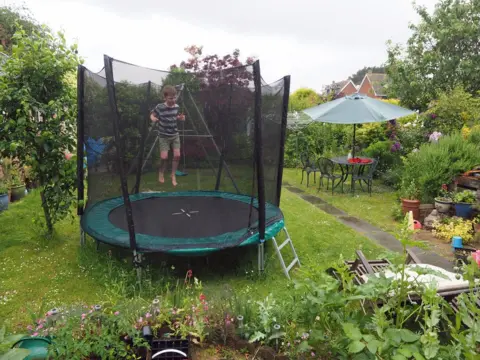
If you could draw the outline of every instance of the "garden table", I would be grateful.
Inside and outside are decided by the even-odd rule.
[[[360,161],[356,161],[351,159],[349,160],[347,156],[341,156],[337,157],[334,157],[329,160],[340,166],[342,173],[341,183],[345,183],[349,176],[349,175],[353,177],[353,175],[356,171],[358,175],[364,171],[366,165],[369,165],[373,163],[373,159],[368,157],[356,158],[354,159],[360,159]],[[353,192],[353,181],[351,181],[351,188]]]

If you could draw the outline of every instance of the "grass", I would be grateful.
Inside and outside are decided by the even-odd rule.
[[[92,240],[88,239],[87,246],[80,248],[79,243],[80,230],[77,217],[74,221],[67,219],[56,225],[55,237],[47,241],[36,224],[32,223],[32,217],[41,213],[39,194],[34,191],[20,202],[11,204],[9,210],[0,214],[0,319],[6,319],[10,328],[21,328],[30,322],[30,311],[39,314],[53,307],[77,303],[92,304],[120,294],[131,296],[139,294],[129,252],[103,245],[97,251]],[[277,297],[288,290],[288,283],[281,269],[273,247],[267,242],[266,271],[262,276],[257,273],[257,247],[225,251],[211,256],[207,266],[204,258],[185,258],[156,255],[147,256],[147,263],[151,264],[141,295],[153,296],[159,293],[167,283],[183,279],[188,269],[193,269],[195,276],[202,280],[206,292],[210,297],[221,296],[225,289],[236,291],[251,290],[259,298],[273,292]],[[304,267],[326,268],[339,259],[341,254],[346,258],[353,258],[355,250],[361,248],[368,257],[380,256],[386,251],[288,190],[283,190],[281,205],[289,232]],[[302,275],[296,269],[292,273],[294,278]],[[284,248],[286,261],[288,249]]]
[[[394,219],[392,213],[396,201],[396,196],[393,190],[380,183],[375,180],[371,196],[357,187],[354,197],[349,191],[348,193],[350,182],[345,183],[345,193],[341,193],[340,187],[335,190],[333,196],[330,188],[326,191],[326,182],[324,179],[324,186],[318,192],[318,178],[316,184],[313,183],[313,174],[310,175],[310,183],[308,189],[306,185],[306,174],[302,185],[301,182],[301,169],[284,169],[283,181],[306,191],[307,193],[318,196],[332,205],[342,210],[351,215],[364,220],[390,233],[394,234],[398,227],[398,223]]]

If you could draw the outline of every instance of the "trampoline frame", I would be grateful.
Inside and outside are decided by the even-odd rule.
[[[259,272],[263,272],[265,264],[264,257],[264,248],[266,239],[266,205],[264,171],[262,99],[262,81],[260,73],[260,63],[257,59],[252,65],[253,71],[253,82],[255,90],[254,121],[254,158],[257,190],[258,214],[258,261]],[[77,121],[77,175],[78,203],[77,212],[81,222],[84,211],[84,162],[85,148],[84,125],[85,85],[84,78],[86,69],[83,65],[79,65],[77,75],[77,102],[78,106]],[[126,211],[126,219],[128,227],[129,243],[130,248],[133,252],[134,265],[140,275],[142,254],[138,251],[130,197],[127,185],[127,174],[121,163],[122,156],[120,147],[116,146],[116,150],[123,203]],[[280,201],[284,159],[284,150],[286,134],[288,106],[290,90],[290,76],[283,77],[284,87],[282,110],[279,159],[277,173],[276,203],[273,205],[279,206]],[[287,277],[289,269],[296,263],[300,264],[289,235],[282,221],[281,226],[275,234],[267,234],[273,238],[276,249]],[[113,58],[104,54],[104,70],[109,104],[112,115],[112,122],[114,137],[114,141],[118,143],[121,138],[119,127],[119,113],[117,107],[113,69]],[[286,269],[280,250],[289,242],[295,257],[295,259],[290,266]],[[274,236],[283,229],[287,235],[287,239],[282,245],[278,246]],[[135,184],[134,192],[138,192],[139,177],[143,166],[137,166],[137,180]],[[85,234],[81,226],[81,244],[85,245]],[[220,170],[224,161],[221,155]],[[140,160],[144,157],[141,149]]]

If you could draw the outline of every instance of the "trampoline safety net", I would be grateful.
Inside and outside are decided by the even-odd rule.
[[[255,71],[259,72],[258,62],[251,65],[226,69],[217,72],[195,73],[180,71],[165,72],[133,65],[105,56],[105,68],[97,74],[83,67],[79,67],[79,143],[83,143],[83,154],[86,159],[85,174],[88,186],[85,207],[79,210],[79,215],[96,205],[109,199],[123,197],[126,190],[133,197],[152,192],[219,192],[245,196],[249,199],[248,206],[254,210],[258,207],[258,150],[263,152],[263,178],[265,201],[275,206],[279,205],[289,85],[289,76],[285,77],[271,84],[264,83],[259,74],[260,82],[254,82]],[[163,184],[159,180],[159,169],[163,163],[160,157],[160,144],[164,138],[159,127],[149,117],[155,106],[165,101],[163,90],[167,84],[175,87],[179,114],[185,114],[185,121],[177,121],[180,146],[180,154],[176,175],[177,186],[172,185],[172,173],[173,153],[170,148]],[[254,211],[243,211],[238,214],[246,219],[238,219],[247,230],[257,218]],[[261,142],[256,135],[257,125],[261,126]],[[135,213],[137,206],[129,206]],[[261,109],[256,109],[261,100]],[[137,222],[140,216],[133,215]],[[155,213],[148,216],[156,217]]]

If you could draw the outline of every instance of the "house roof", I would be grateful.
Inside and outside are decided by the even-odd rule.
[[[362,84],[365,80],[365,78],[369,78],[368,79],[372,85],[374,91],[376,96],[386,96],[385,83],[387,76],[386,74],[378,73],[367,73],[364,78],[362,82]]]

